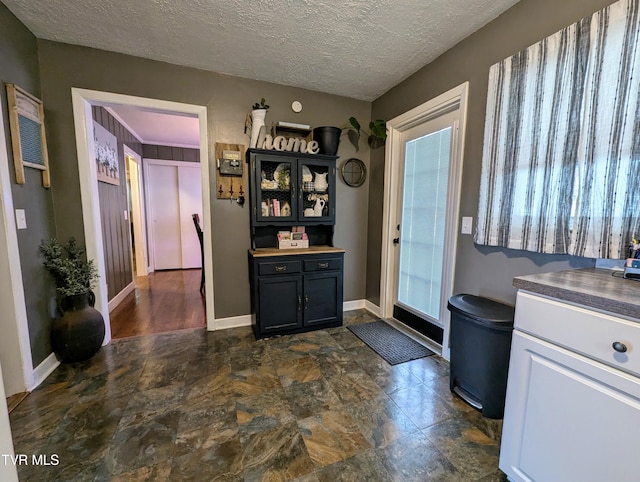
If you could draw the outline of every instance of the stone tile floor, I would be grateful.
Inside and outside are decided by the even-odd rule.
[[[345,327],[256,341],[249,327],[213,332],[197,329],[113,341],[88,362],[62,365],[10,414],[15,450],[18,454],[58,455],[58,465],[20,465],[20,481],[301,481],[505,481],[498,467],[500,424],[484,418],[448,391],[448,363],[435,355],[391,367]],[[372,315],[360,310],[345,313],[345,325],[372,321]]]

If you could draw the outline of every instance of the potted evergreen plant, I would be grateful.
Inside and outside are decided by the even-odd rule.
[[[100,348],[104,339],[105,331],[104,320],[99,311],[88,304],[93,294],[92,289],[99,276],[94,261],[85,259],[85,249],[79,246],[73,237],[66,244],[62,245],[56,239],[52,239],[39,245],[44,258],[44,266],[55,281],[59,311],[63,314],[53,321],[51,337],[52,349],[62,361],[69,362],[83,361],[94,355]]]

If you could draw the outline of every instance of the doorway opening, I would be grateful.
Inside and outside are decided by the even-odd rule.
[[[100,277],[96,291],[96,307],[103,314],[105,321],[105,344],[111,340],[111,331],[108,302],[102,231],[100,219],[100,205],[95,186],[97,182],[97,172],[95,160],[95,148],[93,136],[87,134],[93,131],[92,106],[124,105],[159,112],[164,112],[197,117],[199,128],[199,140],[200,158],[206,162],[201,162],[202,218],[204,233],[203,243],[205,248],[204,267],[205,273],[213,273],[212,252],[210,194],[209,188],[210,184],[208,158],[207,119],[206,106],[179,103],[90,90],[73,88],[72,95],[78,157],[78,162],[86,248],[88,257],[96,260]],[[213,283],[208,283],[205,287],[205,296],[207,311],[207,328],[213,331],[215,317],[214,312]]]
[[[131,243],[132,263],[134,278],[148,275],[148,257],[146,229],[146,218],[144,206],[144,199],[142,169],[142,158],[125,144],[124,147],[125,157],[126,175],[128,190],[128,197],[129,215],[131,230]]]
[[[452,293],[460,193],[468,85],[465,83],[410,111],[387,122],[389,131],[386,151],[381,281],[381,316],[402,322],[419,333],[448,360],[449,314],[445,303]]]

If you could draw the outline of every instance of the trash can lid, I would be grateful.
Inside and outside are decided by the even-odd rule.
[[[497,302],[486,298],[468,294],[459,294],[450,297],[447,307],[452,312],[456,312],[487,325],[497,325],[502,326],[513,325],[515,308],[512,306]]]

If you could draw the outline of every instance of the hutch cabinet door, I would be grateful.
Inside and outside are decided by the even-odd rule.
[[[282,223],[290,223],[297,220],[297,201],[296,196],[297,190],[296,181],[297,177],[296,160],[291,158],[274,156],[256,155],[251,167],[255,174],[253,181],[252,198],[252,206],[257,223],[265,224]]]
[[[298,206],[298,218],[300,221],[329,223],[333,223],[335,219],[335,161],[331,161],[315,159],[298,159],[298,178],[297,182],[300,190],[300,194]]]
[[[304,276],[304,326],[310,326],[316,324],[322,324],[334,322],[342,320],[343,289],[342,284],[342,271],[328,271],[330,272],[312,273],[306,273]]]
[[[284,276],[280,275],[271,277],[258,277],[258,306],[259,328],[261,333],[265,333],[298,328],[302,327],[302,275]]]

